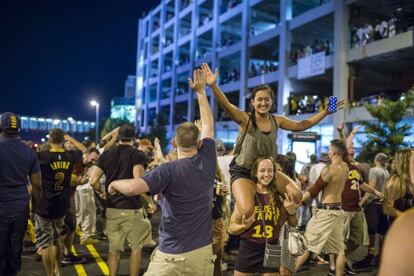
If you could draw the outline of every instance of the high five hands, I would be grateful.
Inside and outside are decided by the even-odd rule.
[[[201,68],[202,71],[205,77],[207,85],[212,86],[210,85],[214,85],[217,81],[218,77],[218,70],[216,67],[214,74],[207,63],[202,63]]]
[[[189,78],[189,83],[190,87],[198,93],[205,93],[206,81],[205,75],[203,73],[201,69],[195,69],[193,72],[193,79]]]

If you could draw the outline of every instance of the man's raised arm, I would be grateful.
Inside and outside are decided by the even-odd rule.
[[[192,89],[196,91],[198,99],[199,106],[200,112],[200,118],[202,125],[201,135],[201,139],[205,138],[209,138],[214,139],[214,120],[213,115],[211,111],[205,89],[206,83],[205,77],[203,73],[200,69],[196,69],[193,73],[193,80],[189,79],[189,83]]]
[[[85,154],[87,152],[87,148],[81,143],[77,141],[77,140],[72,137],[68,135],[64,135],[65,142],[66,141],[68,141],[72,143],[77,149],[81,151]]]

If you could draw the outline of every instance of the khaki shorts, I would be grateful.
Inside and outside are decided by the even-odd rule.
[[[212,252],[212,246],[211,244],[204,247],[188,252],[180,254],[169,254],[161,252],[156,248],[151,255],[150,262],[148,269],[144,276],[180,276],[184,275],[193,276],[212,276],[214,271],[214,256]]]
[[[214,220],[213,218],[212,223],[212,241],[213,245],[220,244],[224,243],[226,240],[226,235],[227,237],[226,230],[224,224],[223,218],[221,218]]]
[[[357,247],[362,246],[369,246],[369,241],[368,228],[366,220],[364,211],[360,211],[352,212],[344,211],[342,210],[344,221],[344,235],[347,246],[347,249],[353,250]]]
[[[338,210],[331,210],[317,209],[316,213],[310,220],[308,224],[306,229],[305,236],[308,241],[308,250],[314,253],[318,254],[322,252],[322,249],[326,254],[331,253],[336,254],[343,253],[345,248],[344,244],[343,227],[343,222],[342,211]]]
[[[151,224],[144,213],[143,209],[134,210],[126,209],[121,209],[107,208],[106,212],[107,234],[109,242],[109,251],[124,251],[125,238],[127,240],[132,250],[138,250],[151,241]]]

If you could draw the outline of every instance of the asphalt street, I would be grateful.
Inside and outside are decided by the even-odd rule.
[[[109,275],[109,271],[106,262],[107,259],[108,241],[104,239],[98,244],[83,246],[79,244],[79,237],[76,237],[73,252],[82,257],[86,258],[86,263],[75,265],[67,265],[63,266],[63,276],[84,276],[88,275],[92,276]],[[41,261],[37,261],[35,255],[36,249],[32,246],[26,246],[22,258],[22,269],[18,276],[34,276],[47,275],[42,265]],[[304,266],[304,269],[296,274],[300,276],[311,276],[327,275],[328,271],[328,265],[314,265],[312,266]],[[119,268],[119,276],[128,275],[128,267],[129,251],[126,245],[126,250],[122,253]],[[143,275],[148,266],[151,253],[154,248],[144,248],[140,275]],[[160,218],[159,209],[151,220],[153,227],[153,236],[154,240],[157,240],[157,230]],[[366,276],[376,275],[376,269],[360,271],[357,275]],[[227,276],[233,275],[234,261],[228,261],[228,270],[223,274]]]

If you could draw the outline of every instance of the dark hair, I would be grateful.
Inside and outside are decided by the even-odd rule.
[[[317,156],[315,154],[311,154],[310,157],[311,164],[312,163],[317,163]]]
[[[136,141],[134,140],[136,139],[130,138],[126,139],[120,139],[121,142],[128,143],[132,141]]]
[[[253,100],[255,99],[256,94],[260,91],[266,91],[268,92],[270,96],[272,101],[272,106],[275,99],[275,96],[273,91],[270,86],[266,84],[262,84],[255,87],[252,91],[250,99]],[[253,127],[257,128],[257,125],[255,117],[255,110],[253,106],[251,106],[251,110],[250,115],[252,121]]]
[[[296,175],[294,163],[292,161],[287,155],[284,155],[278,154],[276,162],[280,167],[282,170],[282,172],[294,180],[297,179],[297,175]]]
[[[55,144],[63,144],[64,142],[64,136],[65,134],[63,130],[59,128],[54,128],[49,131],[49,139],[50,143]]]
[[[333,148],[337,151],[338,155],[343,156],[346,150],[346,148],[344,142],[338,139],[335,139],[330,142],[330,143]]]
[[[92,147],[88,149],[87,152],[89,154],[90,154],[94,152],[99,155],[100,154],[99,150],[95,147]]]
[[[81,142],[86,148],[89,148],[92,144],[92,142],[88,140],[85,140]]]
[[[197,145],[199,140],[200,132],[198,128],[194,123],[190,122],[186,122],[181,124],[177,127],[175,136],[176,142],[179,147],[186,148],[190,148],[197,147]]]
[[[99,143],[100,148],[101,147],[103,147],[109,142],[105,139],[101,139]]]

